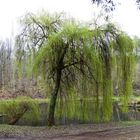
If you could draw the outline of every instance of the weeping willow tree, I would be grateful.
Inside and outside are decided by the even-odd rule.
[[[25,18],[24,23],[26,25],[23,31],[24,31],[20,36],[21,41],[22,39],[29,44],[36,48],[37,52],[36,53],[33,70],[38,75],[41,71],[43,78],[44,76],[47,80],[50,79],[53,83],[53,90],[50,99],[50,104],[48,118],[48,125],[54,125],[54,117],[56,102],[59,90],[62,85],[72,86],[76,80],[78,74],[87,75],[88,73],[88,68],[86,65],[86,57],[84,54],[87,47],[88,46],[92,44],[88,43],[91,38],[92,34],[86,27],[81,27],[72,20],[66,20],[62,22],[61,21],[59,16],[50,17],[49,15],[42,15],[38,17],[30,14]],[[24,46],[26,51],[27,47]],[[87,69],[84,68],[87,67]]]
[[[135,60],[134,47],[135,47],[132,40],[127,36],[125,34],[121,34],[121,35],[117,37],[116,41],[116,45],[113,47],[117,48],[118,53],[119,52],[117,56],[118,63],[119,65],[118,64],[118,69],[120,69],[119,72],[120,78],[121,78],[119,83],[118,86],[119,91],[122,98],[123,104],[123,110],[126,111],[127,111],[128,108],[127,107],[130,95],[132,95],[132,90],[133,90],[132,86],[133,76],[135,68]]]
[[[117,29],[116,29],[114,25],[110,24],[92,29],[86,26],[77,23],[73,20],[65,19],[58,15],[51,16],[47,14],[43,14],[39,15],[28,14],[22,21],[23,25],[23,32],[18,36],[19,40],[23,41],[25,42],[24,49],[28,55],[33,53],[30,51],[26,51],[30,48],[30,50],[34,50],[34,59],[32,59],[33,67],[33,71],[36,75],[43,76],[46,80],[46,82],[51,83],[52,87],[52,92],[50,96],[50,101],[48,117],[48,125],[55,125],[55,117],[54,117],[57,99],[60,94],[62,98],[66,96],[69,98],[73,98],[69,94],[68,89],[80,88],[85,92],[77,91],[81,93],[74,92],[74,98],[79,98],[77,94],[82,94],[83,97],[89,97],[87,98],[95,97],[96,103],[95,110],[98,122],[100,119],[100,104],[102,103],[103,120],[107,121],[111,119],[112,113],[113,79],[112,73],[116,73],[119,71],[118,77],[116,83],[119,88],[118,95],[122,96],[124,106],[127,105],[128,100],[131,93],[132,87],[133,65],[134,59],[133,55],[133,51],[134,47],[133,42],[127,35]],[[59,89],[65,89],[65,94],[61,93]],[[88,85],[92,85],[88,91]],[[78,87],[78,82],[80,83]]]
[[[85,43],[88,41],[88,36],[89,38],[91,33],[89,33],[87,28],[80,28],[75,24],[70,23],[66,23],[61,29],[62,30],[50,36],[48,42],[43,46],[41,50],[37,55],[34,70],[35,70],[42,64],[43,60],[47,61],[47,64],[48,68],[46,72],[49,71],[48,76],[53,79],[54,83],[54,89],[51,95],[50,99],[50,103],[48,120],[48,124],[50,125],[54,125],[54,117],[56,102],[60,87],[64,87],[64,85],[70,87],[74,84],[79,74],[86,75],[90,74],[89,73],[88,67],[86,61],[85,48],[84,50],[85,46],[89,44]]]
[[[129,98],[132,93],[132,82],[134,70],[134,62],[135,60],[134,55],[134,51],[135,47],[131,38],[124,33],[118,30],[115,26],[111,24],[107,24],[105,27],[101,27],[94,30],[94,37],[93,35],[94,41],[94,49],[97,59],[93,58],[93,67],[96,66],[95,69],[96,77],[97,81],[95,85],[97,97],[97,102],[96,100],[97,105],[97,109],[98,111],[99,103],[99,97],[101,97],[102,95],[103,103],[102,107],[103,113],[103,120],[107,121],[111,119],[113,109],[112,108],[112,99],[114,91],[113,82],[115,82],[116,83],[115,88],[116,86],[118,90],[117,93],[123,100],[122,99],[123,106],[126,110],[128,104]],[[116,73],[117,79],[113,79],[115,73]]]

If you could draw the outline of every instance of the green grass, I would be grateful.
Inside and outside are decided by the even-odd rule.
[[[122,124],[124,126],[129,126],[136,125],[140,125],[140,121],[121,121],[120,124]]]

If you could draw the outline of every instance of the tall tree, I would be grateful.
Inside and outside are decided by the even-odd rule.
[[[84,70],[88,71],[84,68],[87,67],[85,61],[85,55],[82,55],[86,52],[84,51],[86,44],[84,43],[88,42],[88,37],[90,40],[91,36],[90,38],[91,33],[89,32],[87,28],[81,27],[77,27],[79,26],[72,22],[74,21],[67,21],[63,22],[63,27],[61,24],[59,17],[55,18],[54,18],[44,15],[38,18],[33,16],[34,15],[31,15],[25,20],[28,21],[28,25],[25,29],[31,29],[29,33],[29,35],[34,35],[32,36],[28,36],[32,44],[33,43],[35,42],[35,48],[36,46],[38,50],[37,52],[34,66],[34,70],[40,71],[41,70],[45,78],[46,75],[48,78],[53,80],[54,84],[54,89],[51,95],[50,102],[48,121],[48,125],[54,125],[54,115],[57,97],[62,82],[66,84],[74,83],[74,80],[76,80],[76,76],[77,72],[79,72],[84,75],[89,74]],[[25,33],[23,36],[25,37]]]
[[[20,41],[24,41],[25,43],[21,48],[28,53],[25,53],[30,60],[30,54],[34,54],[35,56],[33,60],[33,71],[38,75],[42,74],[45,79],[50,82],[51,80],[52,84],[53,90],[50,97],[50,103],[48,117],[48,125],[55,125],[55,120],[54,116],[58,94],[60,93],[60,87],[65,88],[69,88],[76,85],[77,79],[82,81],[81,76],[85,76],[84,77],[86,81],[86,78],[91,79],[90,83],[92,80],[95,85],[92,87],[96,89],[97,109],[98,113],[100,103],[98,98],[103,97],[103,106],[104,120],[110,120],[112,113],[112,101],[113,89],[112,80],[113,78],[112,73],[114,69],[113,67],[116,65],[118,66],[116,72],[119,68],[120,73],[119,78],[119,84],[121,92],[118,93],[123,97],[126,106],[128,100],[131,93],[132,86],[133,62],[133,52],[134,46],[132,40],[125,34],[115,28],[111,23],[101,27],[97,27],[93,29],[79,24],[71,20],[65,19],[60,16],[51,16],[47,14],[42,14],[38,16],[32,14],[28,14],[23,20],[24,25],[23,32],[18,36]],[[91,94],[88,93],[90,98]]]
[[[3,87],[8,86],[8,87],[12,86],[10,84],[13,72],[12,65],[12,48],[11,43],[9,39],[4,40],[6,41],[1,40],[0,43],[0,89]]]

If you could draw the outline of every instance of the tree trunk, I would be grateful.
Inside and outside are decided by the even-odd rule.
[[[48,126],[52,126],[55,125],[55,120],[54,116],[56,103],[58,92],[60,87],[61,75],[61,69],[58,69],[56,75],[56,79],[54,91],[52,92],[50,102],[49,109],[48,122]]]
[[[10,120],[8,124],[11,125],[13,125],[17,123],[21,117],[25,114],[28,109],[29,108],[23,108],[25,109],[21,110],[21,113],[17,114]]]

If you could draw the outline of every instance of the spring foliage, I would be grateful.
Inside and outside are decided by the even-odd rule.
[[[112,98],[114,94],[115,89],[117,89],[117,96],[121,97],[123,105],[123,109],[127,110],[126,106],[127,106],[130,96],[132,92],[132,81],[134,70],[135,63],[134,52],[135,47],[131,38],[126,34],[118,29],[114,25],[109,23],[100,27],[95,26],[94,28],[81,24],[69,19],[65,19],[57,15],[53,16],[47,15],[49,14],[33,15],[30,14],[24,18],[23,23],[24,33],[18,37],[21,41],[21,37],[26,42],[26,46],[24,43],[24,49],[26,53],[27,57],[31,61],[33,65],[32,69],[36,76],[42,76],[46,81],[46,85],[52,84],[51,85],[53,88],[56,78],[56,72],[59,66],[59,63],[62,57],[63,58],[62,67],[61,85],[60,86],[56,114],[61,116],[65,115],[71,118],[79,118],[80,114],[82,114],[82,116],[86,121],[89,117],[86,110],[93,111],[96,121],[108,121],[111,119],[113,111],[112,109],[113,107]],[[78,106],[77,100],[81,101],[82,106]],[[89,103],[88,99],[92,99],[94,101]],[[27,50],[30,48],[30,51]]]
[[[40,113],[39,102],[36,101],[28,97],[26,97],[22,96],[24,97],[19,97],[15,99],[9,100],[4,100],[0,102],[0,112],[2,116],[3,114],[6,119],[6,123],[13,124],[17,122],[13,120],[17,120],[17,121],[24,118],[26,120],[34,121],[38,121],[40,116]]]

